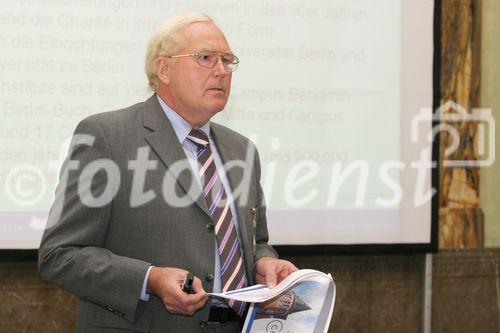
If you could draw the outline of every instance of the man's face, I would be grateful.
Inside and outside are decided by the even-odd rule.
[[[167,66],[167,72],[168,80],[162,82],[166,84],[164,96],[160,95],[171,107],[193,125],[198,126],[203,124],[224,108],[229,97],[232,73],[225,70],[219,58],[214,68],[206,68],[198,65],[196,57],[181,57],[183,58],[170,59]],[[230,49],[224,36],[220,30],[210,23],[206,22],[197,22],[190,25],[180,32],[178,37],[182,47],[178,54],[196,53],[204,50],[225,52],[230,53]]]

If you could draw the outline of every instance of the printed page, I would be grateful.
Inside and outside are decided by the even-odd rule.
[[[251,306],[242,332],[249,333],[266,333],[271,332],[276,333],[280,332],[295,333],[320,333],[327,332],[333,310],[335,295],[335,286],[330,276],[315,276],[302,280],[297,283],[287,291],[267,301],[253,304]]]

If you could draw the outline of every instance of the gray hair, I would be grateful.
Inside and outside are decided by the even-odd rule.
[[[171,53],[175,53],[179,51],[181,42],[178,40],[177,36],[180,31],[189,25],[196,22],[209,22],[216,25],[213,19],[208,15],[201,13],[190,13],[178,15],[168,20],[161,25],[152,36],[149,42],[147,49],[145,63],[145,71],[147,76],[150,89],[156,92],[158,85],[158,79],[155,66],[155,61],[160,54]]]

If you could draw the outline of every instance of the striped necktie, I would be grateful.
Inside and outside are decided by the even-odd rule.
[[[244,266],[243,259],[240,252],[239,240],[237,235],[235,222],[232,215],[230,207],[230,201],[227,197],[221,180],[217,171],[207,135],[200,130],[192,129],[187,138],[198,146],[197,157],[200,167],[198,175],[202,180],[203,186],[203,191],[215,228],[215,233],[219,250],[221,270],[222,290],[224,292],[245,287],[247,283]],[[245,308],[245,303],[232,300],[227,303],[241,317]]]

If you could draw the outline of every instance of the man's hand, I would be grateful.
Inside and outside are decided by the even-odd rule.
[[[266,284],[270,288],[274,287],[289,275],[294,272],[298,270],[298,268],[290,262],[285,260],[278,259],[270,257],[263,257],[257,261],[256,266],[256,279],[257,283]]]
[[[153,267],[148,277],[147,287],[147,291],[160,297],[167,311],[171,313],[192,316],[195,312],[203,307],[209,298],[205,293],[200,279],[195,277],[192,287],[193,294],[189,294],[182,291],[182,286],[188,272],[182,269],[161,267]]]

